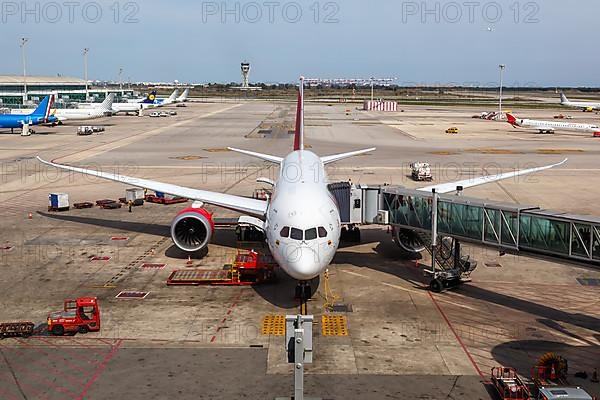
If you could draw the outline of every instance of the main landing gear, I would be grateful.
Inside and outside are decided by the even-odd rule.
[[[352,225],[345,226],[341,228],[341,234],[340,238],[342,242],[343,241],[353,243],[360,243],[361,239],[360,235],[360,231],[359,227],[351,224]]]

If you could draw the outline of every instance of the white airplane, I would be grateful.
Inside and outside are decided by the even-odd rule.
[[[572,123],[551,121],[547,121],[527,119],[518,119],[511,114],[507,112],[507,122],[517,129],[517,127],[537,129],[541,133],[554,133],[555,130],[563,130],[587,132],[597,133],[600,134],[600,126],[591,124]]]
[[[113,102],[111,108],[112,114],[125,113],[136,113],[140,110],[144,108],[142,103],[136,103],[124,102],[126,103],[121,102],[117,103]],[[78,103],[78,109],[94,109],[103,108],[102,103]]]
[[[179,89],[175,89],[172,93],[168,98],[156,98],[156,91],[152,91],[147,97],[142,100],[131,100],[130,103],[135,103],[142,104],[143,108],[148,108],[159,107],[175,103],[178,97],[179,93]]]
[[[96,107],[79,109],[54,109],[51,114],[58,120],[58,124],[62,124],[69,121],[86,120],[94,119],[112,115],[113,111],[112,112],[113,101],[116,94],[112,93],[107,95],[103,102]]]
[[[588,111],[590,112],[596,110],[600,110],[600,102],[594,102],[574,101],[570,101],[563,92],[560,96],[561,100],[561,105],[569,107],[578,108],[584,111]]]
[[[202,206],[207,204],[233,210],[245,215],[239,219],[264,231],[269,248],[278,265],[289,275],[298,280],[305,293],[310,280],[320,275],[327,267],[333,258],[339,245],[342,227],[337,202],[327,188],[328,181],[324,165],[372,151],[376,148],[361,150],[321,157],[304,147],[304,77],[300,79],[293,151],[283,157],[232,148],[230,150],[273,163],[279,166],[279,178],[276,182],[260,177],[260,182],[269,182],[272,186],[272,196],[266,200],[262,200],[186,187],[139,178],[113,174],[89,169],[64,165],[38,158],[41,163],[54,167],[195,200],[193,206],[180,211],[173,220],[171,226],[171,237],[177,247],[187,252],[193,252],[204,249],[210,243],[214,228],[212,214]],[[434,189],[439,193],[453,192],[458,185],[466,188],[543,170],[563,164],[566,160],[560,163],[541,167],[429,186],[420,190],[427,191]]]
[[[178,97],[175,99],[175,103],[182,103],[187,101],[189,94],[190,89],[188,88],[186,88],[182,94]]]

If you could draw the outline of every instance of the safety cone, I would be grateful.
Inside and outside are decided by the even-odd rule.
[[[556,371],[553,363],[551,367],[550,380],[556,380]]]
[[[192,264],[191,256],[189,255],[188,254],[188,259],[187,264],[190,265]]]
[[[29,211],[28,215],[28,219],[32,219],[33,216],[31,211],[30,213]]]

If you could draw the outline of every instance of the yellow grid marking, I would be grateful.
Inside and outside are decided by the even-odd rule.
[[[285,315],[267,315],[263,317],[261,324],[261,335],[285,336],[285,325],[286,324]]]
[[[340,315],[323,315],[321,320],[322,336],[348,336],[347,321],[346,316]]]

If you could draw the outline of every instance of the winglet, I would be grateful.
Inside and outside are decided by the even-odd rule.
[[[297,106],[296,121],[294,141],[294,151],[299,150],[304,150],[304,77],[301,75],[298,95]]]

